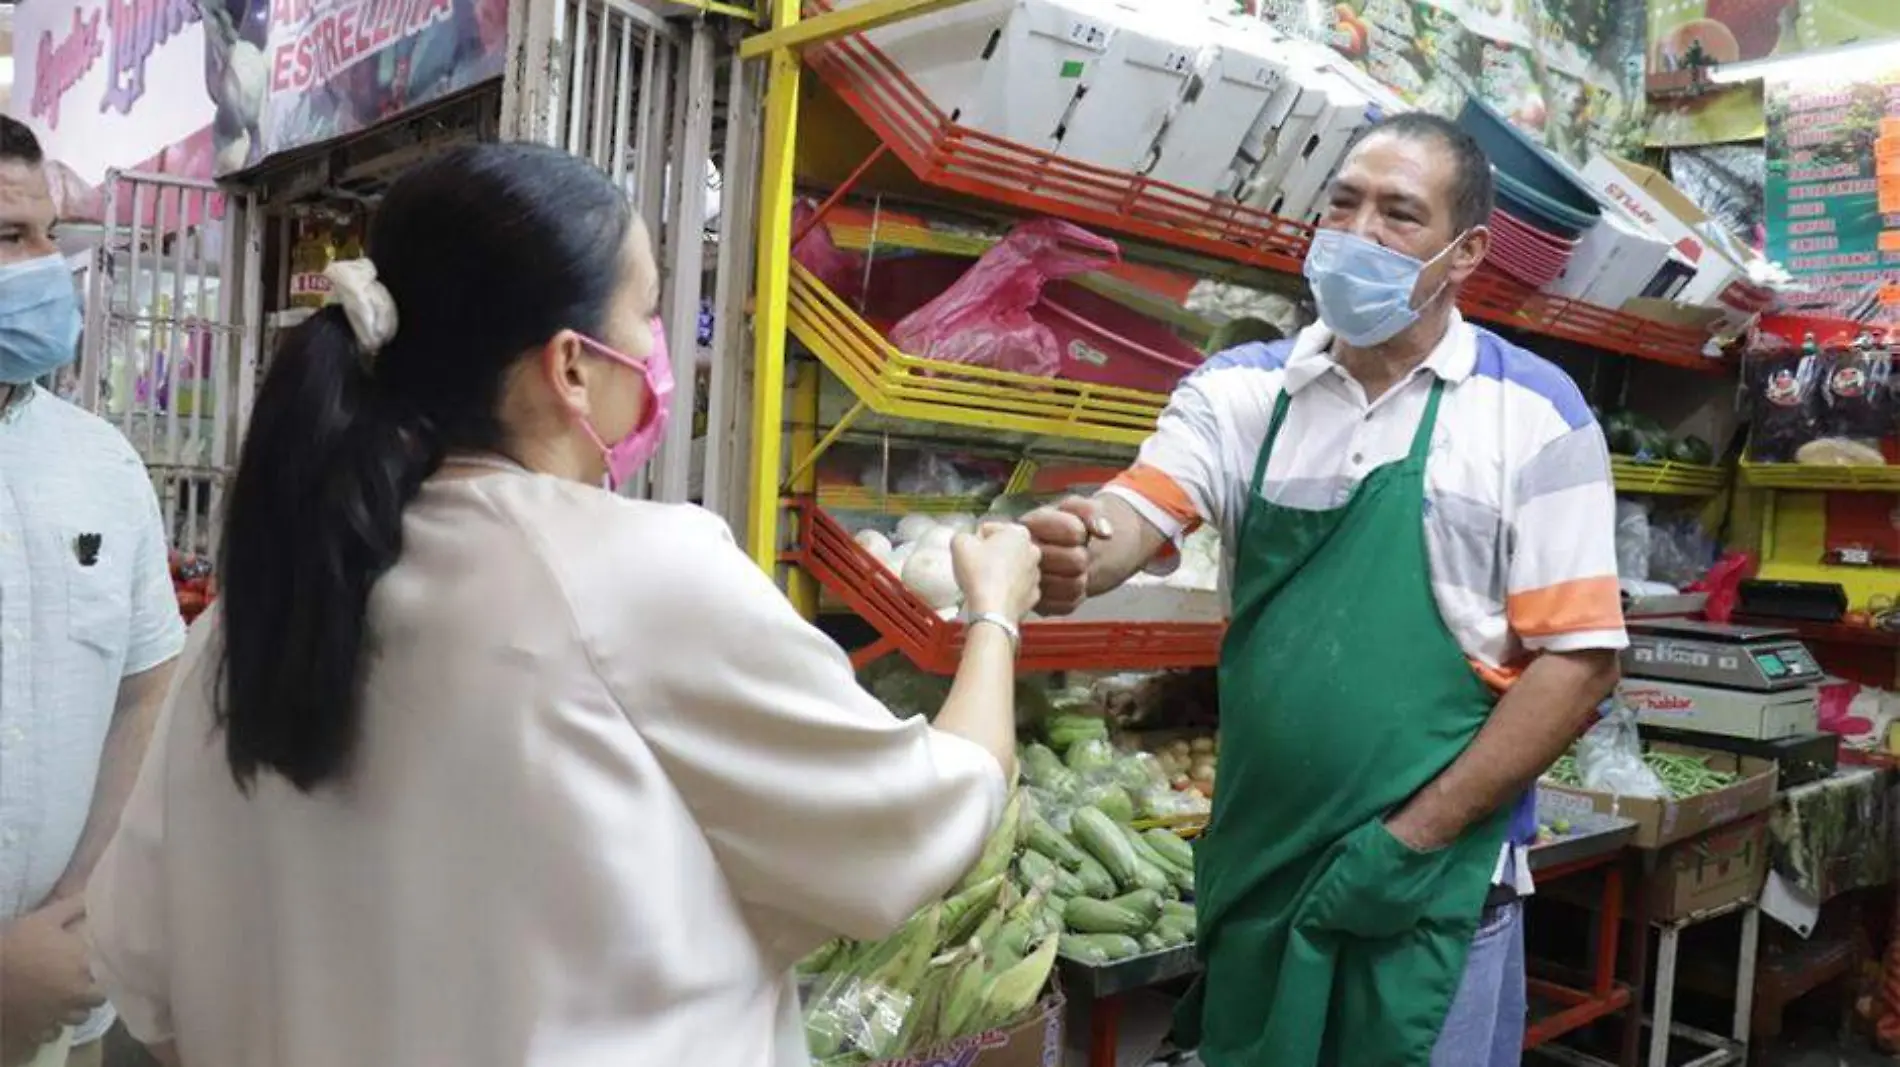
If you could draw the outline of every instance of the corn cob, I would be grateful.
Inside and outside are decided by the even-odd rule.
[[[1006,880],[1002,875],[996,875],[952,896],[945,901],[942,922],[943,935],[941,948],[963,945],[990,911],[996,908]]]
[[[939,1042],[949,1041],[966,1035],[981,1006],[983,990],[988,969],[988,961],[981,943],[972,941],[949,979],[934,1037]]]
[[[1057,939],[1045,938],[1041,945],[1026,957],[996,975],[985,988],[978,1020],[982,1029],[1006,1025],[1016,1020],[1036,1003],[1047,983],[1055,961],[1058,945]]]

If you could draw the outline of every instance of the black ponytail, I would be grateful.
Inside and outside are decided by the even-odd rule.
[[[398,309],[397,336],[374,357],[364,352],[340,307],[326,307],[284,337],[258,394],[228,501],[220,559],[223,657],[216,711],[233,776],[247,789],[261,772],[275,772],[306,792],[346,774],[361,728],[361,688],[370,590],[402,555],[402,513],[452,449],[493,450],[505,445],[497,412],[506,371],[521,355],[566,328],[597,334],[620,283],[631,216],[624,198],[602,172],[575,156],[529,145],[482,145],[459,149],[414,169],[392,186],[371,228],[367,250]]]

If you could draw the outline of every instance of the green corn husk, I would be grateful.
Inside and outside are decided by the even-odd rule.
[[[996,909],[1006,882],[1005,876],[1000,874],[976,884],[952,896],[945,901],[942,923],[943,933],[941,949],[963,945],[992,910]]]
[[[947,987],[934,1036],[937,1042],[954,1040],[968,1033],[981,1008],[989,962],[982,945],[974,940],[955,967]]]
[[[956,893],[971,888],[993,877],[1006,874],[1020,842],[1024,795],[1018,790],[1010,798],[998,827],[987,841],[977,862],[957,885]]]
[[[1048,981],[1056,959],[1058,940],[1046,937],[1041,944],[1027,956],[994,976],[985,987],[977,1027],[985,1030],[1014,1022],[1035,1005]]]

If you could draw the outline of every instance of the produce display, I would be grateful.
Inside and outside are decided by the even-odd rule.
[[[1207,814],[1212,784],[1212,751],[1205,753],[1206,793],[1194,787],[1196,783],[1170,772],[1160,756],[1144,752],[1122,752],[1110,743],[1108,721],[1098,716],[1070,711],[1055,711],[1043,717],[1039,726],[1045,743],[1026,746],[1022,753],[1022,771],[1026,785],[1038,793],[1046,809],[1092,805],[1122,822]],[[1169,759],[1179,758],[1171,749]],[[1194,759],[1190,742],[1189,759]]]
[[[950,555],[950,545],[956,533],[974,531],[979,520],[974,514],[951,514],[939,516],[919,513],[906,515],[899,520],[892,536],[870,527],[854,534],[856,542],[931,607],[946,617],[954,615],[961,602]]]
[[[1648,751],[1643,754],[1644,763],[1656,774],[1673,798],[1682,799],[1727,788],[1740,779],[1736,773],[1715,770],[1699,759],[1688,755]],[[1581,788],[1582,782],[1574,756],[1568,754],[1558,759],[1542,777],[1556,784]]]
[[[852,1067],[924,1052],[966,1036],[1011,1026],[1037,1005],[1059,955],[1097,966],[1192,943],[1195,930],[1194,908],[1181,898],[1193,892],[1193,855],[1189,844],[1165,829],[1140,830],[1092,805],[1066,806],[1040,785],[1029,784],[1032,765],[1046,782],[1055,770],[1078,780],[1085,772],[1067,766],[1039,742],[1021,750],[1026,785],[1013,793],[1000,824],[973,867],[947,897],[916,913],[894,935],[877,942],[832,941],[801,963],[798,972],[810,982],[804,1010],[808,1048],[819,1067]],[[1116,766],[1105,737],[1085,736],[1068,747],[1079,764],[1100,769]]]
[[[1704,440],[1693,435],[1672,439],[1653,418],[1626,411],[1614,411],[1600,417],[1610,452],[1642,462],[1672,462],[1685,464],[1710,465],[1715,459],[1713,448]]]

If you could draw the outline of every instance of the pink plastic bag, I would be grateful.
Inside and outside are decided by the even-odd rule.
[[[863,255],[839,249],[832,240],[826,226],[820,224],[811,227],[803,237],[797,239],[792,249],[792,258],[841,299],[854,304],[861,298],[864,282],[865,264]],[[816,213],[816,208],[808,199],[794,203],[792,231],[796,236],[804,229]]]
[[[899,321],[890,334],[890,341],[902,351],[919,357],[1053,378],[1062,364],[1062,347],[1052,331],[1029,314],[1047,283],[1079,274],[1106,269],[1121,262],[1117,244],[1059,219],[1042,219],[1019,225],[940,295]]]

